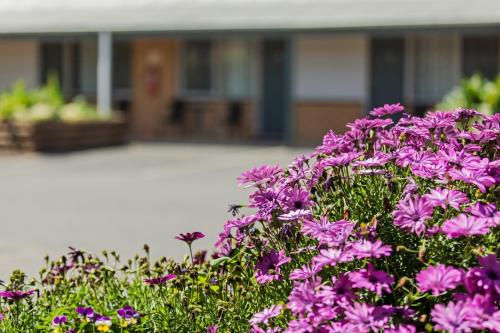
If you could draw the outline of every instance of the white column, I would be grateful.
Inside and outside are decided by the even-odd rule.
[[[111,32],[98,32],[98,51],[97,74],[97,104],[99,112],[102,116],[109,116],[111,113],[112,91],[112,36]]]

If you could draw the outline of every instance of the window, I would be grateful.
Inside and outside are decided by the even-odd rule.
[[[452,35],[431,35],[427,36],[419,36],[415,38],[414,50],[415,64],[415,72],[414,76],[415,82],[415,106],[426,108],[435,104],[459,82],[460,70],[458,56],[458,38]]]
[[[371,44],[371,103],[373,107],[382,105],[386,103],[394,103],[403,101],[404,74],[405,58],[405,40],[401,37],[378,37],[372,39]]]
[[[44,42],[41,47],[41,83],[44,84],[46,83],[50,75],[56,75],[60,83],[62,83],[63,75],[63,46],[62,42]]]
[[[78,94],[80,87],[80,45],[76,42],[43,42],[41,48],[41,83],[45,85],[50,75],[55,75],[58,79],[63,92],[66,97],[71,98]]]
[[[244,41],[230,40],[217,42],[214,46],[215,64],[215,89],[218,93],[228,97],[242,97],[253,93],[253,83],[255,79],[256,70],[254,61],[256,57],[252,52],[252,44]]]
[[[130,65],[131,61],[130,56],[130,44],[125,41],[118,41],[113,44],[113,55],[112,53],[113,61],[113,68],[112,72],[113,78],[113,87],[120,89],[126,89],[130,88]]]
[[[183,88],[186,93],[223,96],[224,97],[239,98],[251,95],[255,91],[256,73],[256,53],[252,42],[248,41],[234,40],[227,40],[205,41],[190,41],[185,44],[184,55],[184,84]]]
[[[131,104],[130,102],[131,96],[131,80],[130,76],[131,62],[131,47],[129,42],[125,41],[117,41],[113,43],[113,65],[112,73],[113,77],[113,108],[125,112],[129,112]]]
[[[185,52],[185,86],[186,90],[196,92],[207,92],[211,90],[212,73],[211,64],[211,47],[212,45],[210,41],[190,41],[186,43]]]
[[[477,73],[479,73],[490,79],[494,78],[498,72],[499,40],[498,36],[466,36],[463,40],[463,74],[467,77]]]

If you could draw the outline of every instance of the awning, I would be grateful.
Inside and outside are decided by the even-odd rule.
[[[359,30],[383,28],[416,27],[500,26],[500,0],[308,0],[84,0],[80,1],[60,0],[0,0],[0,34],[117,31],[131,32],[152,31],[218,31],[267,30],[308,30],[312,29],[341,30]]]

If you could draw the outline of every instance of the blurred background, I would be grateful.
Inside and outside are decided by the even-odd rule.
[[[235,177],[247,168],[265,163],[285,165],[296,155],[319,143],[326,130],[343,131],[345,124],[363,116],[373,107],[400,101],[412,115],[420,115],[433,108],[474,107],[491,114],[500,109],[500,2],[496,0],[269,0],[91,0],[76,2],[57,0],[0,0],[0,201],[0,277],[18,266],[34,273],[45,253],[60,254],[69,244],[95,251],[113,247],[130,256],[147,243],[152,243],[153,254],[180,257],[185,250],[172,239],[179,232],[201,230],[208,235],[199,246],[210,248],[227,215],[227,203],[245,202],[247,193],[236,188]],[[81,149],[127,144],[119,147],[84,151]]]

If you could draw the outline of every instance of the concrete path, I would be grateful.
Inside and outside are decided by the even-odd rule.
[[[195,248],[211,248],[216,236],[228,218],[227,207],[229,203],[243,203],[247,201],[248,191],[238,188],[235,179],[241,172],[254,166],[278,163],[285,166],[297,155],[306,153],[309,149],[261,146],[210,145],[161,143],[157,144],[135,144],[125,147],[94,150],[69,154],[49,155],[28,154],[9,156],[0,156],[0,278],[6,279],[13,269],[20,268],[33,275],[42,266],[45,253],[54,256],[64,253],[69,245],[96,252],[105,249],[117,249],[124,260],[142,249],[143,244],[149,243],[154,257],[169,256],[179,259],[187,250],[182,243],[172,238],[180,232],[203,231],[208,237],[196,243]]]

